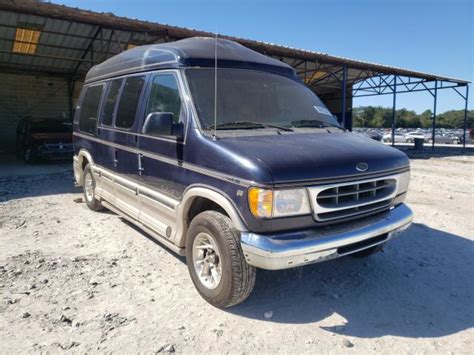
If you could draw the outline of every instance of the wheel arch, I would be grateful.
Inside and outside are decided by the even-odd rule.
[[[94,164],[94,162],[90,152],[82,148],[74,158],[74,173],[76,182],[78,186],[82,186],[83,182],[83,175],[84,169],[87,164]]]
[[[185,247],[186,236],[189,224],[191,221],[189,218],[191,212],[192,217],[201,212],[207,210],[217,210],[221,209],[231,220],[235,228],[239,231],[248,231],[243,220],[234,205],[226,195],[207,187],[194,187],[187,190],[183,196],[181,203],[177,206],[177,225],[175,237],[175,244],[180,247]],[[218,209],[214,208],[197,209],[198,213],[193,209],[196,205],[196,203],[202,203],[206,201],[210,202],[211,206],[219,207]]]

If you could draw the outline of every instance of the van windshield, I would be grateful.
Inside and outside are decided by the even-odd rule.
[[[216,130],[240,129],[279,128],[288,130],[301,127],[340,127],[337,121],[318,97],[308,88],[301,83],[283,76],[261,71],[224,68],[217,68],[217,121]],[[201,68],[197,69],[187,69],[186,74],[192,96],[202,127],[206,129],[214,129],[214,121],[215,101],[214,96],[215,72],[214,68]]]

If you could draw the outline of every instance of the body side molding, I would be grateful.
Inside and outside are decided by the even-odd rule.
[[[114,184],[129,188],[136,192],[138,198],[142,196],[153,200],[157,209],[156,220],[167,223],[165,224],[172,228],[172,233],[169,238],[163,239],[172,244],[178,249],[184,248],[187,229],[187,215],[192,205],[193,201],[197,198],[204,198],[214,202],[218,205],[225,211],[232,221],[236,229],[240,232],[245,232],[248,230],[243,221],[236,208],[225,194],[205,186],[194,186],[186,190],[180,201],[159,192],[153,189],[119,175],[94,163],[89,153],[85,150],[81,150],[79,155],[74,157],[75,174],[76,172],[76,165],[79,170],[82,178],[82,163],[84,158],[88,159],[92,166],[94,172],[98,173],[97,177],[100,181],[104,178],[109,179]],[[147,228],[147,232],[152,232],[163,238],[165,237],[149,226],[129,216],[123,211],[116,206],[101,192],[99,195],[103,200],[104,206],[121,215],[125,215],[135,223]],[[109,191],[110,194],[115,194],[114,191]]]

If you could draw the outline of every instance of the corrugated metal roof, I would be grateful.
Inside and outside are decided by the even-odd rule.
[[[109,13],[101,13],[59,5],[28,0],[0,0],[0,67],[18,67],[25,66],[41,71],[75,74],[83,76],[93,63],[102,61],[126,49],[128,43],[141,44],[156,43],[196,36],[213,36],[213,34],[202,31],[116,16]],[[280,60],[294,67],[298,73],[308,84],[329,89],[341,86],[335,77],[326,73],[328,68],[348,66],[348,83],[351,84],[380,74],[395,75],[431,80],[447,81],[460,84],[470,83],[465,80],[358,60],[264,42],[222,35],[220,37],[236,41],[250,48]],[[36,55],[10,54],[16,29],[20,25],[38,26],[42,31]]]

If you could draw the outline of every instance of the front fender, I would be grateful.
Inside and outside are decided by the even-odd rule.
[[[193,187],[186,191],[180,203],[177,207],[176,213],[177,215],[177,226],[174,238],[176,246],[184,247],[185,243],[188,225],[187,224],[186,217],[190,209],[195,198],[200,197],[205,198],[212,201],[221,207],[228,215],[236,229],[241,232],[248,231],[236,208],[228,198],[223,194],[212,189],[204,187]]]

